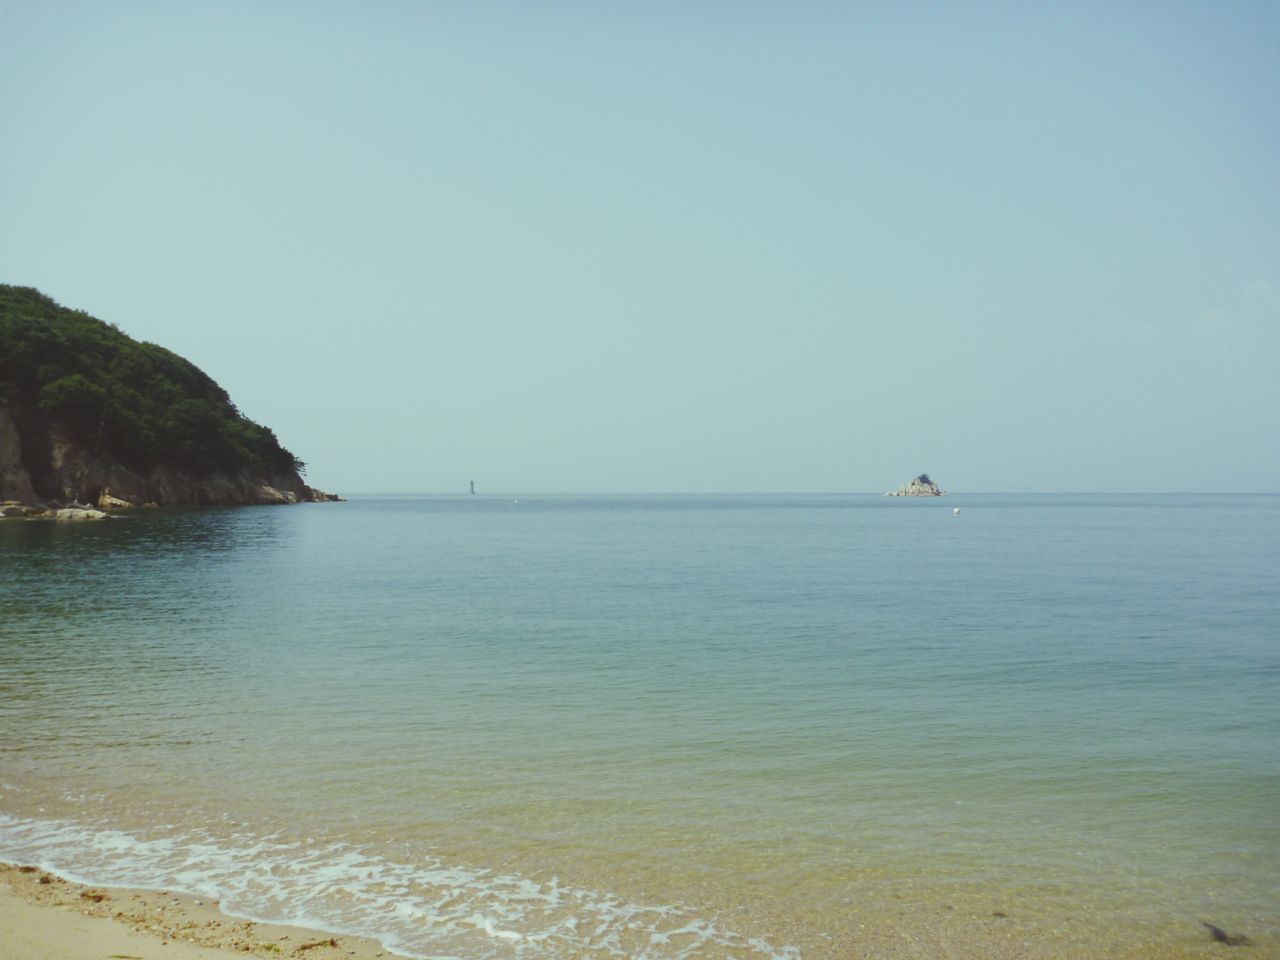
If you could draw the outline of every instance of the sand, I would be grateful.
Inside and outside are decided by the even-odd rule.
[[[0,960],[230,960],[244,957],[307,960],[400,960],[376,941],[294,927],[245,921],[223,914],[216,903],[177,893],[77,885],[40,869],[0,864]],[[1207,960],[1240,953],[1239,960],[1275,955],[1273,939],[1256,938],[1239,952],[1217,941],[1193,918],[1185,921],[1182,941],[1173,948],[1130,936],[1081,938],[1042,943],[1021,933],[1012,918],[999,911],[986,920],[941,930],[925,925],[860,931],[843,942],[829,938],[811,955],[909,960],[1021,960],[1062,957],[1126,960]]]
[[[246,957],[305,958],[309,960],[393,960],[397,957],[372,940],[296,928],[244,921],[224,915],[215,903],[176,893],[82,886],[38,869],[0,864],[0,955],[6,960],[229,960]]]

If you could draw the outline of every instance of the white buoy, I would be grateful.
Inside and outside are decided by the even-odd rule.
[[[953,508],[953,515],[959,515],[960,513],[960,509],[960,507]]]

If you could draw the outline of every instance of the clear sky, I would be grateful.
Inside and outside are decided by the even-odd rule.
[[[501,491],[885,491],[925,470],[950,491],[1280,490],[1280,6],[1273,2],[1134,3],[346,2],[0,0],[0,280],[32,287],[190,358],[309,464],[312,483],[339,491]]]

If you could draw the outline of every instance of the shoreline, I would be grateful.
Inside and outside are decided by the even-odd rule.
[[[116,957],[129,960],[227,960],[249,956],[321,960],[402,960],[376,940],[312,929],[240,919],[221,911],[219,903],[183,893],[79,884],[37,867],[0,862],[0,929],[5,931],[6,960],[70,960],[84,956]]]
[[[220,903],[182,892],[82,884],[37,867],[0,861],[0,940],[5,960],[83,960],[88,957],[122,960],[242,960],[246,957],[286,960],[409,960],[374,939],[311,928],[244,919],[222,911]],[[818,955],[913,960],[947,957],[966,960],[1033,960],[1057,957],[1112,957],[1127,960],[1211,960],[1225,947],[1245,947],[1247,955],[1260,955],[1270,947],[1270,937],[1256,939],[1203,922],[1187,922],[1186,938],[1180,943],[1156,942],[1139,935],[1129,940],[1093,941],[1077,936],[1053,943],[1031,940],[1017,927],[997,929],[1010,921],[1002,910],[985,919],[976,916],[968,929],[953,928],[943,937],[937,928],[864,930],[861,936],[830,938]]]

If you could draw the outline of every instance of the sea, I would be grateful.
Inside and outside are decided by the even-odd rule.
[[[286,507],[139,510],[105,522],[0,521],[0,860],[43,867],[84,883],[183,891],[216,900],[232,915],[374,937],[404,957],[470,960],[944,958],[1165,958],[1221,956],[1205,922],[1250,939],[1242,957],[1280,956],[1280,495],[721,495],[503,495],[377,496]]]

